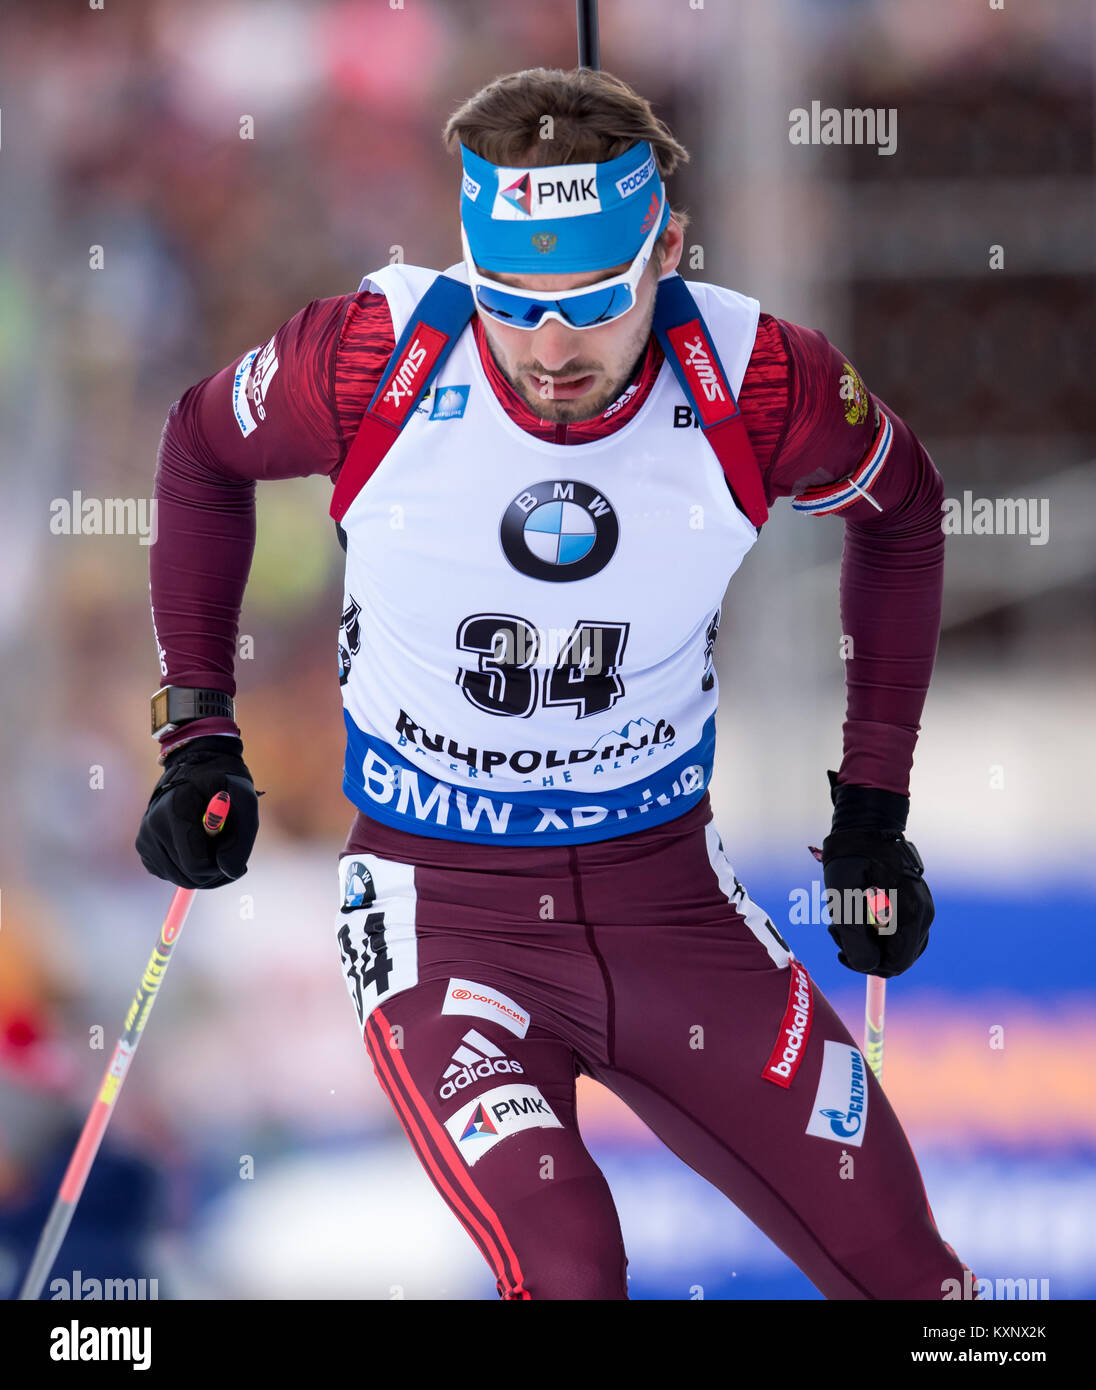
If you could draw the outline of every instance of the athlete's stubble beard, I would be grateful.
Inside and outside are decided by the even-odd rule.
[[[508,364],[493,333],[490,318],[480,315],[493,357],[503,375],[534,413],[544,420],[557,423],[571,423],[595,418],[623,393],[647,349],[655,306],[655,291],[659,271],[655,259],[644,271],[638,303],[615,324],[622,335],[613,345],[611,354],[603,352],[600,358],[582,351],[582,340],[590,334],[576,330],[576,357],[560,370],[550,374],[536,359],[519,356],[515,362]],[[604,374],[601,384],[576,400],[555,400],[551,394],[553,378],[572,379],[588,373]],[[531,374],[539,384],[531,384],[527,374]]]

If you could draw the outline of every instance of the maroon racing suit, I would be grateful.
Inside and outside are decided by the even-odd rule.
[[[342,903],[337,922],[343,965],[375,1071],[424,1167],[491,1267],[501,1298],[627,1299],[627,1259],[610,1188],[582,1141],[576,1118],[576,1076],[585,1073],[607,1086],[679,1157],[721,1191],[785,1252],[827,1298],[941,1299],[951,1278],[962,1288],[964,1267],[936,1229],[916,1163],[900,1123],[844,1025],[739,881],[721,846],[706,800],[668,824],[615,839],[565,847],[475,847],[414,835],[358,817],[341,862]]]
[[[412,834],[356,814],[339,863],[338,943],[346,980],[377,1076],[432,1181],[489,1263],[502,1298],[627,1299],[626,1258],[612,1195],[581,1140],[575,1117],[575,1077],[585,1073],[609,1087],[687,1164],[714,1184],[786,1253],[827,1298],[939,1299],[966,1268],[937,1232],[908,1139],[850,1035],[733,871],[705,799],[675,820],[627,836],[572,846],[483,846]],[[843,480],[856,476],[872,445],[877,405],[852,366],[821,334],[763,314],[738,399],[769,502],[790,495],[846,522],[840,598],[843,631],[855,635],[840,781],[905,793],[939,631],[942,577],[941,478],[911,430],[886,407],[895,435],[885,464],[850,504]],[[162,683],[234,691],[234,650],[255,535],[255,481],[320,473],[334,481],[395,343],[384,297],[361,293],[313,302],[281,327],[261,355],[262,379],[242,383],[259,417],[245,433],[232,408],[244,356],[183,394],[165,424],[155,480],[160,538],[150,553],[151,596]],[[510,417],[533,436],[563,444],[586,442],[625,426],[644,405],[664,358],[652,337],[624,394],[597,419],[560,426],[535,417],[499,371],[477,319],[472,326],[489,381]],[[232,721],[206,718],[162,738],[163,751],[202,734],[239,733]]]

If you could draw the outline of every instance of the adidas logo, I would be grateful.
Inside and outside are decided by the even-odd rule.
[[[464,1089],[474,1084],[477,1080],[490,1078],[498,1074],[523,1074],[523,1068],[519,1062],[506,1057],[501,1049],[475,1029],[471,1029],[464,1036],[461,1044],[453,1053],[451,1063],[444,1073],[439,1089],[439,1097],[443,1100],[451,1099]]]

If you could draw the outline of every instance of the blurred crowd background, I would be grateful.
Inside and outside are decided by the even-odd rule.
[[[956,536],[949,543],[944,631],[914,769],[910,826],[939,908],[929,953],[889,989],[886,1086],[914,1144],[940,1230],[980,1276],[1049,1278],[1052,1297],[1096,1297],[1093,674],[1096,667],[1094,300],[1094,18],[1090,0],[1033,0],[992,10],[987,0],[601,0],[602,63],[643,92],[693,155],[669,189],[704,264],[685,273],[759,297],[765,310],[824,331],[925,442],[951,496],[1041,498],[1050,509],[1046,545],[1022,535]],[[574,4],[462,0],[111,0],[101,11],[64,0],[10,0],[0,21],[0,655],[5,716],[0,731],[0,1290],[14,1291],[171,895],[137,860],[132,839],[158,772],[147,707],[159,676],[147,599],[148,550],[136,537],[52,534],[54,499],[151,496],[157,442],[170,405],[189,386],[260,343],[307,301],[351,291],[400,246],[408,262],[441,268],[459,259],[457,166],[439,142],[449,111],[499,73],[576,62]],[[493,1279],[416,1162],[374,1079],[342,981],[334,935],[335,863],[353,812],[341,795],[342,723],[335,660],[343,560],[327,512],[330,484],[314,478],[259,489],[259,541],[240,627],[254,650],[236,669],[247,759],[264,796],[262,833],[247,877],[198,900],[56,1275],[156,1276],[160,1297],[493,1298]],[[722,835],[740,876],[859,1036],[864,982],[841,968],[824,927],[788,923],[790,894],[810,884],[830,812],[825,772],[841,758],[840,521],[800,517],[781,503],[727,597],[717,659],[724,690],[713,798]],[[582,1130],[618,1198],[635,1298],[818,1297],[782,1254],[602,1089],[583,1081]],[[821,106],[895,108],[898,149],[790,144],[789,111]],[[316,711],[302,740],[300,708]]]

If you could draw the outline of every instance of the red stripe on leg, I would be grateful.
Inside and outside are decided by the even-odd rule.
[[[390,1026],[379,1009],[375,1009],[367,1022],[364,1032],[366,1045],[379,1081],[388,1096],[420,1160],[495,1274],[503,1297],[528,1298],[518,1261],[496,1215],[470,1181],[463,1159],[455,1152],[449,1135],[438,1125],[413,1081],[398,1049],[389,1048],[384,1032],[391,1036]],[[511,1266],[513,1277],[507,1271],[507,1262]],[[456,1162],[448,1161],[451,1153]]]

